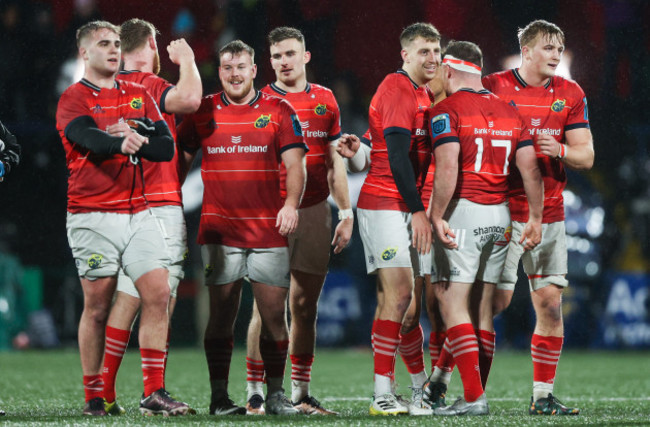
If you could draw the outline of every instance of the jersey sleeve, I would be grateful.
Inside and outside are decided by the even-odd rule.
[[[451,142],[459,143],[460,141],[457,129],[457,116],[443,105],[444,102],[435,106],[431,112],[430,127],[430,135],[433,149],[440,145]]]
[[[279,104],[279,123],[278,138],[277,138],[280,154],[285,151],[292,148],[303,148],[307,152],[308,148],[304,141],[302,130],[298,117],[294,109],[286,100],[282,99]]]
[[[340,138],[341,134],[341,121],[340,110],[337,102],[334,96],[332,94],[331,99],[331,106],[333,115],[330,128],[328,132],[328,141],[335,141]]]
[[[59,101],[56,114],[56,120],[60,129],[64,130],[64,134],[67,134],[67,128],[70,123],[77,118],[84,116],[87,116],[92,119],[91,114],[81,96],[76,96],[69,90],[62,94]]]
[[[154,123],[160,121],[164,121],[157,103],[154,100],[154,99],[148,91],[145,91],[146,109],[145,113],[147,118],[151,119]]]
[[[142,83],[147,89],[158,105],[161,112],[164,113],[169,113],[166,109],[165,104],[165,100],[168,93],[175,86],[163,79],[164,78],[159,77],[154,74],[151,74],[143,79]]]
[[[565,131],[580,128],[589,128],[588,110],[586,97],[583,91],[577,83],[573,83],[571,92],[572,96],[571,103],[571,109],[568,115],[565,127]]]
[[[403,82],[399,79],[397,84],[387,89],[381,98],[380,103],[376,107],[382,118],[383,132],[384,136],[395,132],[405,134],[410,136],[414,115],[417,110],[417,103],[413,89],[403,83],[411,83],[407,81]]]
[[[518,139],[516,142],[516,149],[522,148],[533,144],[533,140],[530,131],[528,127],[521,116],[520,117],[518,113],[519,118],[521,131]]]

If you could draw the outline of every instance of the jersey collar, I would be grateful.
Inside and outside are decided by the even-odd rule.
[[[462,88],[457,91],[469,92],[467,93],[484,94],[490,94],[490,92],[486,89],[482,89],[478,91],[468,88]]]
[[[273,82],[269,84],[269,87],[274,91],[283,96],[287,96],[288,92],[282,89]],[[308,81],[304,90],[305,93],[310,93],[311,89],[311,85]]]
[[[527,87],[528,85],[524,80],[520,74],[518,68],[515,68],[511,70],[515,78],[520,84],[523,87]],[[544,86],[545,89],[548,89],[550,86],[553,78],[551,76],[548,81]]]
[[[257,89],[254,97],[250,102],[249,100],[248,105],[252,106],[259,100],[261,96],[261,92]],[[222,103],[226,106],[229,106],[231,103],[227,98],[224,91],[221,94],[221,99]]]
[[[81,84],[90,88],[95,91],[99,92],[103,89],[102,88],[92,83],[83,77],[80,81]],[[117,80],[114,80],[114,88],[119,89],[119,84]]]
[[[414,82],[406,71],[402,69],[400,69],[396,71],[396,73],[401,74],[407,77],[410,81],[415,89],[417,90],[420,87],[415,83],[417,82]]]

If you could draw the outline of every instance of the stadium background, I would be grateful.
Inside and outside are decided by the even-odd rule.
[[[117,24],[136,16],[153,22],[161,32],[158,41],[164,77],[176,82],[176,67],[167,59],[165,47],[172,38],[185,37],[194,49],[204,85],[204,95],[218,90],[216,47],[238,37],[255,47],[259,69],[256,88],[273,80],[265,36],[275,25],[293,25],[303,30],[314,57],[308,68],[309,80],[332,87],[340,104],[344,132],[365,132],[368,103],[381,78],[400,67],[398,36],[403,27],[415,21],[431,21],[444,36],[443,45],[450,39],[476,41],[484,51],[486,73],[501,70],[518,50],[515,30],[536,18],[548,19],[563,27],[567,37],[567,52],[563,62],[587,94],[596,153],[596,166],[588,173],[570,173],[566,200],[571,286],[565,295],[566,346],[650,349],[650,194],[649,111],[645,102],[650,91],[649,66],[650,30],[645,24],[650,16],[650,5],[641,0],[587,0],[565,1],[459,0],[398,2],[386,0],[190,0],[144,1],[110,0],[0,0],[0,119],[18,138],[24,153],[22,164],[0,187],[0,349],[27,346],[46,348],[75,344],[82,294],[65,235],[66,173],[63,150],[55,128],[54,115],[59,94],[78,77],[74,31],[86,21],[102,18]],[[368,342],[374,303],[374,280],[365,275],[361,241],[356,233],[350,247],[334,258],[320,305],[319,346],[365,346]],[[206,310],[199,253],[193,240],[197,229],[200,185],[193,176],[184,190],[191,244],[185,282],[181,285],[172,338],[175,344],[197,345]],[[499,345],[526,348],[534,324],[526,284],[521,282],[511,307],[497,322]],[[250,305],[250,293],[243,300],[236,334],[241,344]],[[356,198],[363,176],[351,177],[351,195]]]

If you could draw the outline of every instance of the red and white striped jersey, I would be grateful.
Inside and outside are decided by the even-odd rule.
[[[431,136],[434,152],[438,146],[448,143],[460,143],[458,178],[453,198],[464,198],[476,203],[491,205],[505,202],[508,191],[507,177],[517,149],[527,145],[532,145],[532,140],[520,116],[514,108],[486,90],[476,91],[468,89],[461,89],[435,106],[432,111],[431,126]]]
[[[260,92],[246,105],[236,105],[229,102],[223,92],[203,98],[199,111],[185,117],[178,129],[179,143],[184,150],[192,152],[202,149],[202,162],[201,169],[204,188],[202,210],[198,238],[198,244],[220,244],[244,248],[266,248],[287,246],[287,239],[280,235],[275,225],[278,212],[284,204],[280,194],[280,173],[281,155],[284,151],[295,148],[308,150],[303,140],[300,124],[295,112],[287,101]]]
[[[179,154],[176,148],[172,161],[166,162],[151,162],[146,160],[142,160],[145,180],[145,194],[151,206],[175,205],[182,206],[182,196],[179,175]],[[167,113],[165,107],[165,100],[168,93],[174,86],[162,78],[153,73],[136,71],[123,71],[118,74],[117,79],[142,84],[157,103],[164,118],[176,142],[176,124],[174,114]]]
[[[424,184],[431,159],[431,148],[427,134],[426,116],[427,110],[433,103],[433,95],[427,87],[419,87],[402,69],[387,76],[379,86],[371,102],[369,112],[369,130],[372,143],[371,156],[371,165],[360,194],[357,206],[364,209],[377,210],[395,210],[410,212],[397,188],[389,164],[385,135],[394,132],[410,135],[410,158],[416,180],[416,186],[420,192]]]
[[[325,87],[315,84],[307,83],[305,90],[297,93],[287,92],[273,83],[260,90],[270,95],[280,97],[287,100],[297,113],[303,132],[304,140],[310,150],[306,156],[307,182],[300,207],[305,208],[321,202],[329,196],[329,188],[327,178],[327,173],[331,163],[329,147],[330,142],[337,140],[341,136],[340,115],[338,105],[331,90]],[[286,171],[283,165],[281,171],[281,186],[282,198],[286,197]]]
[[[91,117],[100,130],[105,130],[107,126],[131,119],[147,117],[155,122],[163,120],[156,104],[143,85],[129,82],[116,81],[115,87],[109,89],[98,87],[87,80],[83,79],[68,88],[61,96],[56,112],[57,129],[63,142],[69,174],[68,183],[68,212],[79,213],[99,211],[103,212],[132,213],[144,210],[147,206],[144,194],[144,187],[138,167],[131,163],[128,156],[117,154],[111,156],[92,153],[87,149],[69,140],[66,135],[67,127],[76,119],[82,117]]]
[[[565,132],[576,128],[589,128],[587,102],[584,92],[576,82],[557,76],[552,77],[545,86],[535,87],[529,86],[521,77],[517,68],[492,74],[483,78],[483,86],[517,109],[527,125],[534,142],[538,134],[549,133],[561,143],[565,143]],[[550,223],[564,220],[564,207],[562,193],[566,185],[567,179],[563,163],[540,153],[536,147],[538,160],[544,183],[544,202],[543,223]],[[512,219],[521,222],[528,221],[528,206],[521,177],[517,170],[513,170],[510,180],[510,209]]]

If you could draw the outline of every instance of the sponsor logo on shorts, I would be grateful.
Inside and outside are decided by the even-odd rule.
[[[375,262],[374,256],[372,255],[371,254],[368,258],[369,265],[370,264],[374,264]]]
[[[210,264],[206,264],[204,269],[204,273],[205,277],[207,277],[211,275],[214,270],[214,267]]]
[[[88,266],[92,269],[96,269],[99,268],[102,262],[103,256],[99,254],[92,254],[88,260],[87,261]]]
[[[480,243],[494,242],[496,246],[503,246],[507,245],[511,237],[512,229],[510,226],[506,228],[499,226],[490,226],[488,227],[478,227],[473,230],[474,236],[478,238]]]
[[[383,261],[388,261],[392,259],[396,256],[397,250],[399,248],[388,248],[384,251],[383,251],[381,256]]]
[[[450,276],[460,276],[461,272],[460,271],[457,267],[452,267],[450,271]]]

